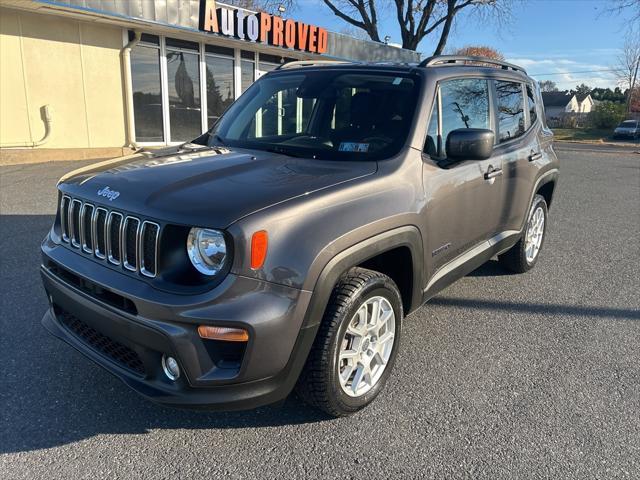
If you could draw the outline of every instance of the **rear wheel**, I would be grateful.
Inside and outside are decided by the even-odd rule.
[[[380,392],[392,370],[399,344],[403,311],[400,294],[394,282],[384,274],[360,268],[353,268],[343,275],[334,289],[312,349],[298,384],[298,392],[309,403],[334,416],[343,416],[351,414],[363,408],[373,401]]]
[[[539,195],[535,195],[527,219],[524,231],[519,241],[510,250],[499,256],[500,264],[506,268],[517,273],[523,273],[534,267],[537,261],[544,242],[548,212],[547,204],[543,196]]]

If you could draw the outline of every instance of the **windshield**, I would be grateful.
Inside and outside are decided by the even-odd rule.
[[[210,146],[218,145],[270,151],[299,157],[336,160],[370,160],[388,157],[398,152],[405,142],[416,105],[418,76],[394,73],[362,73],[353,71],[317,70],[316,71],[275,73],[267,75],[251,86],[225,113],[210,132],[208,142]]]
[[[633,120],[629,121],[623,121],[620,125],[620,127],[633,128],[635,128],[637,124],[637,122]]]

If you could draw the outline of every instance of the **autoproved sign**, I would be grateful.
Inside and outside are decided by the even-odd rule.
[[[285,19],[281,17],[263,12],[254,13],[228,6],[217,6],[215,0],[201,0],[200,15],[200,30],[253,42],[258,42],[274,46],[321,54],[327,52],[327,31],[323,28],[290,19]]]

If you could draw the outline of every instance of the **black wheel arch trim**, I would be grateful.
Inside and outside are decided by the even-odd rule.
[[[529,205],[531,205],[535,196],[540,190],[543,186],[551,182],[557,183],[559,176],[559,171],[556,167],[545,172],[539,176],[531,193],[530,198]],[[525,215],[521,224],[520,232],[523,232],[528,218],[529,208]],[[554,190],[555,192],[555,185]]]
[[[407,247],[411,253],[412,271],[411,308],[404,313],[407,314],[419,307],[422,302],[423,268],[423,255],[422,238],[418,228],[412,225],[408,225],[389,230],[361,241],[336,254],[322,269],[315,282],[312,298],[303,323],[303,328],[319,324],[332,291],[340,276],[348,270],[378,255],[400,247]]]

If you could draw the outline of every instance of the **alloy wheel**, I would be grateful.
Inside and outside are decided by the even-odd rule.
[[[375,296],[363,303],[350,321],[340,344],[338,360],[338,377],[342,390],[351,397],[358,397],[364,395],[374,387],[380,379],[391,356],[394,344],[396,323],[394,310],[389,301],[381,296]]]
[[[525,250],[526,260],[530,265],[535,260],[541,247],[544,233],[545,219],[543,208],[539,205],[530,217],[526,233]]]

